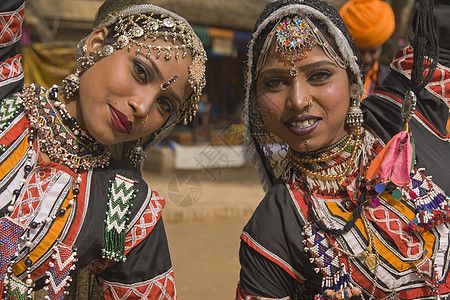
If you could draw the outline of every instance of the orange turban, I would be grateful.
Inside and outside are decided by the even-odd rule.
[[[395,27],[395,20],[394,13],[391,7],[387,2],[379,0],[350,0],[342,6],[339,12],[343,19],[350,33],[353,37],[359,47],[369,47],[385,43],[390,37],[394,31]]]

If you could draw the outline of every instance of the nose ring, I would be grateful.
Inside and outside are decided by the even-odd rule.
[[[145,117],[145,118],[142,119],[141,124],[144,124],[146,121],[148,117],[148,113]]]
[[[312,107],[312,102],[311,98],[308,97],[305,99],[307,103],[307,107],[310,108]]]

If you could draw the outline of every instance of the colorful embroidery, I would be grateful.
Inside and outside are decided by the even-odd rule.
[[[146,281],[133,284],[123,284],[116,282],[110,282],[100,278],[99,279],[100,286],[103,292],[105,299],[125,300],[126,299],[159,299],[172,300],[176,299],[174,280],[172,268],[168,270],[168,271],[156,277]]]
[[[6,273],[12,257],[13,257],[18,246],[18,241],[24,231],[24,228],[13,220],[8,217],[4,217],[0,219],[0,281],[4,281]]]
[[[134,181],[120,175],[116,175],[115,179],[110,182],[108,208],[106,216],[105,241],[105,247],[102,251],[103,257],[111,259],[115,261],[126,261],[126,256],[124,255],[125,249],[125,236],[128,223],[128,218],[130,211],[130,201],[136,197],[137,190],[134,186]]]
[[[21,5],[21,6],[14,11],[0,13],[0,28],[3,28],[0,32],[0,44],[4,47],[11,45],[17,42],[21,39],[22,33],[22,26],[23,20],[25,3]]]
[[[450,222],[450,215],[449,198],[442,193],[431,181],[420,172],[411,172],[410,176],[411,180],[411,189],[408,193],[409,195],[416,205],[416,216],[410,224],[410,228],[417,231],[428,230],[444,222]]]
[[[321,295],[316,295],[314,299],[316,300],[335,299],[349,299],[354,296],[360,295],[361,291],[352,284],[343,262],[340,262],[340,254],[331,247],[327,237],[310,223],[304,226],[302,234],[306,237],[303,241],[306,244],[305,251],[309,251],[312,257],[310,262],[318,264],[318,268],[314,269],[317,273],[321,271],[323,275]]]
[[[48,285],[44,288],[47,290],[49,298],[53,300],[53,299],[62,300],[64,296],[68,292],[65,292],[65,288],[70,284],[71,278],[69,275],[70,271],[75,269],[74,262],[77,261],[76,257],[76,253],[69,247],[59,242],[54,248],[54,253],[52,256],[52,262],[48,263],[50,267],[46,274],[49,278],[45,281]]]
[[[442,100],[450,107],[450,93],[448,92],[450,89],[450,81],[447,79],[450,78],[450,69],[442,65],[438,64],[435,70],[431,80],[429,84],[424,88],[426,89],[435,96]],[[405,47],[399,51],[391,64],[391,67],[398,72],[404,75],[409,79],[411,78],[411,73],[413,61],[413,52],[411,47]]]
[[[21,62],[22,55],[21,54],[17,54],[17,55],[13,57],[8,59],[5,61],[0,63],[0,86],[2,86],[6,85],[10,82],[14,82],[23,78],[23,68]]]

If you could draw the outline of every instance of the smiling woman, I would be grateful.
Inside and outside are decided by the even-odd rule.
[[[205,83],[205,52],[200,41],[186,20],[170,11],[147,3],[143,0],[107,0],[99,9],[92,33],[80,41],[77,48],[77,70],[64,79],[62,83],[47,90],[36,84],[22,85],[20,55],[15,53],[15,48],[20,42],[24,8],[22,1],[9,1],[0,3],[2,23],[9,27],[0,41],[0,54],[3,67],[14,71],[0,81],[1,102],[0,109],[0,257],[0,292],[3,298],[27,298],[32,291],[46,288],[49,299],[62,299],[74,271],[89,265],[97,277],[105,299],[175,299],[176,295],[172,269],[161,215],[165,200],[145,184],[140,174],[146,150],[166,136],[177,122],[191,119]],[[110,150],[114,151],[116,159],[112,158]]]
[[[449,258],[450,200],[449,168],[441,166],[450,160],[450,137],[444,133],[448,115],[448,68],[437,63],[435,37],[432,26],[433,1],[419,0],[415,29],[416,35],[410,46],[400,51],[394,60],[392,70],[376,95],[365,98],[360,109],[364,83],[364,66],[357,47],[337,11],[327,2],[319,0],[279,0],[269,3],[258,19],[249,46],[245,107],[246,141],[248,157],[258,168],[266,195],[245,227],[241,237],[240,259],[241,271],[236,296],[237,300],[280,299],[443,299],[450,294]],[[440,24],[449,17],[448,3],[434,10],[440,12]],[[441,35],[445,45],[448,31],[442,28]],[[433,89],[439,85],[438,93]]]

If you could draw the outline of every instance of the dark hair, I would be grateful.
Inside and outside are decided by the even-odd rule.
[[[411,74],[410,88],[413,92],[417,93],[423,89],[428,84],[432,77],[436,68],[437,64],[439,45],[435,30],[433,14],[434,0],[417,0],[416,9],[412,21],[413,37],[409,39],[414,52],[413,63]],[[424,70],[424,65],[430,70],[425,77],[423,76]]]

